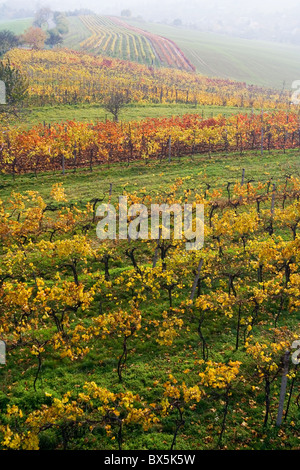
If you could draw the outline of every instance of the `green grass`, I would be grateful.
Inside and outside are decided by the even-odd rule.
[[[62,182],[70,201],[84,204],[92,199],[108,193],[109,183],[113,183],[113,194],[115,198],[122,193],[125,186],[128,191],[134,191],[145,187],[145,191],[152,192],[160,191],[163,187],[167,188],[178,178],[189,178],[186,184],[192,187],[203,187],[207,181],[215,188],[222,187],[225,191],[228,181],[235,182],[241,180],[242,168],[245,168],[245,179],[260,181],[268,181],[271,177],[275,180],[288,174],[296,175],[300,174],[299,150],[289,150],[284,155],[281,151],[266,152],[262,160],[260,152],[249,152],[242,154],[231,154],[227,157],[223,154],[212,154],[210,159],[208,155],[198,155],[193,158],[187,157],[181,157],[179,162],[177,158],[170,164],[164,160],[161,164],[156,160],[147,164],[143,162],[133,162],[128,165],[119,163],[109,165],[105,164],[95,167],[92,172],[88,169],[77,170],[74,174],[73,170],[67,171],[65,175],[59,172],[50,172],[40,173],[36,178],[33,174],[25,175],[17,175],[14,180],[11,175],[1,175],[0,198],[5,199],[9,196],[12,190],[16,189],[22,193],[28,190],[38,190],[44,198],[48,198],[52,185],[57,182]]]
[[[205,118],[215,117],[221,114],[227,116],[239,113],[250,113],[252,109],[232,107],[204,106],[198,105],[199,106],[180,104],[154,104],[140,105],[132,104],[123,109],[120,115],[120,121],[137,121],[148,118],[168,118],[174,116],[181,116],[185,114],[197,114],[201,115]],[[48,123],[61,122],[69,120],[74,120],[86,122],[94,122],[108,120],[112,120],[112,115],[105,111],[101,105],[93,104],[89,105],[68,105],[48,106],[37,108],[30,108],[26,114],[22,115],[21,120],[15,122],[29,127],[43,122]]]
[[[130,19],[128,23],[175,41],[195,66],[199,72],[206,76],[228,78],[253,84],[281,89],[284,81],[286,89],[291,89],[292,82],[300,78],[300,65],[299,60],[300,46],[259,41],[236,38],[224,35],[220,35],[165,25],[144,22]]]
[[[32,24],[33,20],[33,18],[21,18],[23,19],[5,20],[0,20],[0,30],[9,30],[16,34],[17,35],[23,34],[25,30],[29,28]]]

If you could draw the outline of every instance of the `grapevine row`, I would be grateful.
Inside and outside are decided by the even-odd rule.
[[[91,32],[91,36],[80,43],[81,50],[96,52],[106,56],[116,57],[148,64],[155,63],[155,56],[152,51],[152,48],[146,36],[136,32],[132,32],[130,29],[126,28],[122,25],[118,25],[107,17],[103,17],[88,15],[84,16],[79,17],[83,23]]]
[[[181,103],[205,106],[209,105],[217,106],[246,107],[260,109],[286,109],[290,107],[290,96],[288,92],[281,93],[277,91],[228,80],[207,78],[195,73],[167,68],[155,68],[135,63],[64,50],[50,51],[33,51],[16,49],[10,51],[6,57],[15,66],[29,78],[29,104],[39,106],[49,104],[98,103],[116,89],[124,93],[130,93],[132,102],[141,103]],[[97,37],[97,42],[101,45],[107,40],[108,36]],[[123,52],[131,48],[121,41],[118,46],[122,45]],[[138,54],[140,49],[137,44]]]
[[[170,159],[184,155],[203,154],[210,154],[214,152],[242,152],[248,150],[259,150],[261,154],[274,148],[284,151],[289,148],[298,148],[300,144],[300,124],[298,115],[282,113],[258,115],[239,115],[226,118],[222,116],[206,120],[198,115],[188,115],[166,119],[148,119],[140,122],[120,123],[108,121],[95,124],[73,122],[71,121],[61,124],[39,125],[25,131],[10,127],[0,135],[0,168],[4,171],[12,173],[33,172],[63,168],[72,168],[116,161],[127,162],[140,159]]]

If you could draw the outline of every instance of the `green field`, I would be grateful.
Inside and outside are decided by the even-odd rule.
[[[161,24],[151,23],[133,19],[126,19],[126,23],[174,41],[196,68],[198,72],[206,76],[226,78],[266,87],[291,89],[292,82],[300,78],[300,46],[267,42],[237,38],[198,31],[181,27],[175,27]],[[87,29],[77,17],[68,17],[70,31],[64,40],[64,45],[76,49],[80,49],[79,43],[91,35]]]
[[[284,154],[279,151],[266,153],[262,161],[260,152],[247,152],[242,157],[239,153],[226,156],[221,154],[212,155],[209,159],[207,155],[194,156],[192,160],[188,157],[181,157],[179,162],[176,158],[170,166],[168,162],[154,163],[132,162],[128,167],[118,163],[98,166],[91,172],[87,169],[78,170],[75,174],[72,169],[63,175],[59,172],[53,172],[39,173],[37,177],[33,175],[18,175],[15,180],[11,175],[1,175],[0,198],[5,200],[16,186],[21,194],[27,191],[36,190],[47,199],[53,185],[57,182],[62,182],[69,200],[74,203],[80,201],[81,204],[85,204],[93,198],[108,191],[110,182],[113,182],[114,192],[114,202],[125,186],[128,191],[139,191],[143,189],[150,192],[160,191],[163,187],[167,187],[178,178],[188,178],[188,184],[200,187],[205,184],[204,181],[209,181],[213,187],[226,189],[226,185],[229,180],[235,182],[240,181],[243,167],[248,179],[259,181],[275,180],[283,178],[287,173],[300,177],[300,161],[298,150],[291,150]],[[200,175],[205,173],[205,179]]]
[[[33,18],[24,18],[26,19],[5,20],[0,20],[0,30],[9,30],[16,34],[17,35],[23,34],[25,30],[31,26],[33,21]]]
[[[240,113],[245,114],[250,113],[252,109],[232,107],[202,106],[170,104],[166,105],[162,104],[136,105],[129,105],[121,111],[120,118],[121,121],[137,121],[148,118],[168,118],[174,116],[181,116],[185,114],[197,114],[201,115],[205,118],[215,117],[221,114],[227,116]],[[100,105],[74,105],[48,106],[37,108],[31,108],[15,123],[30,127],[44,122],[47,123],[61,122],[69,120],[88,122],[94,122],[108,120],[112,120],[112,115],[103,109]]]
[[[208,76],[228,78],[253,84],[281,89],[285,81],[285,89],[291,89],[292,82],[300,78],[300,47],[291,45],[242,39],[165,25],[142,22],[130,19],[127,22],[150,32],[164,36],[176,42],[201,74]]]

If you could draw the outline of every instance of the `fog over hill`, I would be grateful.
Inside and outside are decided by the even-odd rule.
[[[0,19],[19,14],[23,17],[43,6],[47,6],[54,10],[74,10],[83,8],[90,9],[99,14],[120,15],[122,11],[129,10],[132,17],[139,17],[147,21],[160,22],[168,24],[175,24],[179,27],[183,26],[201,30],[251,39],[260,39],[264,40],[300,44],[300,4],[298,0],[251,0],[213,0],[209,2],[205,0],[156,0],[149,1],[143,0],[93,0],[65,0],[62,4],[61,0],[47,0],[43,1],[29,0],[26,4],[21,0],[12,0],[0,3]]]

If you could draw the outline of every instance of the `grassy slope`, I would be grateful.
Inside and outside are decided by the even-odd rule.
[[[24,33],[24,31],[32,25],[33,18],[23,18],[25,19],[5,20],[0,20],[0,30],[9,30],[18,35]]]
[[[239,113],[248,113],[252,110],[245,108],[222,107],[212,106],[206,107],[180,104],[182,105],[171,104],[167,105],[161,104],[153,105],[131,105],[124,109],[120,115],[120,121],[140,120],[148,118],[162,118],[196,113],[202,115],[206,118],[214,117],[220,114],[228,116]],[[60,122],[71,120],[90,122],[104,121],[106,119],[112,119],[112,116],[108,113],[99,105],[63,105],[53,107],[49,106],[40,108],[33,108],[26,115],[22,117],[21,124],[27,127],[33,126],[43,122],[47,123]]]
[[[17,187],[20,193],[29,190],[38,190],[46,199],[50,193],[52,185],[57,182],[63,182],[68,198],[73,202],[80,200],[84,203],[108,191],[110,181],[113,182],[114,196],[121,195],[125,184],[128,191],[132,191],[143,188],[147,191],[158,191],[163,187],[167,187],[178,178],[190,177],[188,184],[192,187],[202,187],[207,180],[214,188],[225,188],[228,181],[235,182],[240,180],[243,168],[245,168],[246,180],[266,181],[271,178],[275,180],[289,174],[300,175],[300,168],[299,151],[291,150],[284,154],[276,150],[269,155],[266,151],[263,160],[259,152],[248,152],[241,156],[239,154],[226,156],[222,154],[214,155],[210,158],[206,155],[194,156],[193,161],[188,157],[181,157],[180,162],[176,159],[170,165],[166,162],[153,162],[148,164],[141,162],[132,162],[129,166],[119,163],[94,167],[93,172],[88,169],[77,170],[75,174],[72,169],[64,176],[59,172],[52,172],[42,173],[37,176],[31,175],[19,175],[15,179],[10,175],[1,175],[0,199],[4,199],[9,196],[10,192]],[[205,172],[206,179],[202,178]]]
[[[300,77],[300,47],[286,44],[280,44],[237,38],[164,25],[141,22],[134,20],[129,20],[130,24],[135,25],[149,31],[174,40],[201,73],[208,76],[215,76],[233,79],[263,86],[281,88],[285,80],[287,89],[291,89],[291,83]]]

